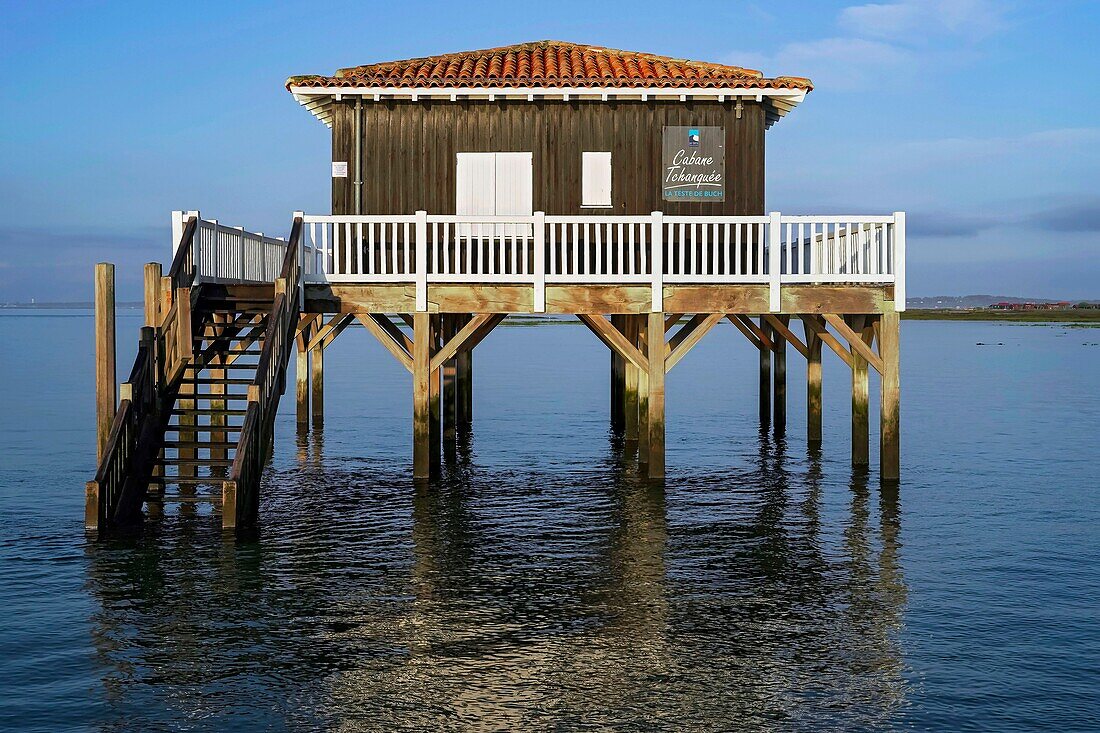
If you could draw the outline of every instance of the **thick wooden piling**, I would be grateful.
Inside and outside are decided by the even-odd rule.
[[[648,470],[650,443],[650,433],[649,429],[650,419],[648,401],[649,403],[649,373],[648,369],[639,369],[638,394],[638,413],[639,417],[638,432],[638,460],[645,474]],[[638,345],[641,353],[648,354],[648,326],[647,315],[638,315]]]
[[[663,479],[665,475],[665,417],[664,412],[665,394],[665,341],[664,314],[657,312],[648,314],[647,342],[648,366],[648,397],[647,401],[648,429],[648,474],[651,479]]]
[[[769,424],[771,417],[771,350],[762,342],[759,349],[759,416],[761,425]],[[773,336],[770,326],[762,316],[759,322],[760,331],[770,340]]]
[[[866,466],[869,462],[869,421],[868,412],[869,382],[868,361],[851,345],[849,349],[852,358],[851,375],[851,458],[853,466]],[[848,316],[845,320],[856,334],[863,332],[864,316]]]
[[[457,417],[457,358],[452,358],[445,361],[441,368],[442,375],[442,437],[444,442],[449,445],[454,443],[457,433],[456,427]],[[446,314],[442,316],[443,327],[442,332],[444,342],[448,342],[453,338],[460,328],[458,315]]]
[[[879,345],[879,352],[883,365],[883,372],[881,380],[880,457],[880,478],[887,480],[894,480],[900,478],[900,329],[899,314],[893,310],[882,314],[879,319],[877,333]]]
[[[775,435],[780,436],[785,433],[786,417],[786,351],[787,341],[776,328],[772,327],[771,334],[774,346],[774,352],[772,356],[772,427]],[[779,316],[780,320],[785,324],[789,323],[789,316]]]
[[[102,460],[117,406],[115,295],[114,265],[110,263],[97,263],[95,270],[94,305],[95,325],[97,455],[97,463]]]
[[[610,383],[610,420],[613,431],[624,432],[626,419],[625,408],[625,367],[626,361],[614,350],[610,350],[610,365],[611,374]],[[612,326],[621,332],[625,333],[624,321],[628,318],[624,315],[611,315],[610,319]]]
[[[472,372],[472,361],[473,353],[472,349],[460,351],[455,360],[456,398],[456,422],[459,429],[467,431],[472,423],[472,403],[473,399]],[[469,320],[468,316],[465,321]]]
[[[145,326],[155,329],[160,328],[160,312],[163,295],[162,290],[162,268],[161,263],[147,263],[144,267],[144,312]],[[152,477],[159,479],[164,473],[162,462],[164,452],[162,447],[158,454],[158,459],[152,470]],[[157,514],[161,506],[157,501],[149,504],[150,514]],[[155,349],[157,341],[154,334],[153,345]],[[160,360],[158,356],[158,365]]]
[[[439,472],[441,453],[441,403],[440,396],[441,381],[439,368],[431,370],[429,365],[429,413],[430,417],[429,434],[430,445],[429,450],[429,475],[434,476]],[[432,352],[438,351],[440,347],[441,325],[441,316],[434,316],[430,319],[431,331],[430,343]]]
[[[806,327],[805,331],[807,352],[807,440],[811,447],[819,447],[822,440],[822,341],[811,328]]]
[[[311,386],[310,407],[312,426],[319,427],[323,425],[324,417],[324,376],[323,357],[324,347],[320,342],[310,352],[310,382]]]
[[[297,347],[295,368],[296,384],[296,421],[299,427],[308,427],[310,415],[309,394],[309,352],[300,339]]]
[[[624,433],[627,443],[638,442],[639,422],[639,368],[631,362],[625,361],[623,397],[624,415]],[[625,335],[629,343],[638,347],[639,317],[634,315],[627,315],[625,319]]]
[[[431,415],[430,398],[431,316],[426,312],[413,313],[413,351],[412,356],[413,400],[413,474],[415,479],[426,479],[430,477],[431,463]]]

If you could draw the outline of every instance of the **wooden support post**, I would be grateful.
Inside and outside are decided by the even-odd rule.
[[[324,344],[318,344],[310,350],[310,376],[311,390],[310,409],[313,427],[323,427],[324,417],[324,391],[323,358]]]
[[[625,381],[625,360],[615,351],[611,349],[610,408],[610,420],[613,431],[622,432],[625,427],[625,407],[624,403]],[[625,328],[623,324],[626,316],[622,315],[612,315],[610,318],[612,326],[625,334]]]
[[[413,474],[415,479],[426,479],[430,477],[431,454],[430,445],[431,437],[430,390],[431,328],[431,316],[427,311],[413,313],[413,351],[412,355],[413,367]]]
[[[467,431],[472,423],[472,361],[473,349],[460,351],[456,358],[455,376],[456,382],[456,419],[458,428]],[[463,321],[462,325],[469,321],[472,316],[467,316]]]
[[[640,465],[648,467],[650,445],[649,434],[649,371],[647,366],[646,370],[639,368],[638,400],[639,423],[638,432],[638,457]],[[638,315],[638,348],[643,354],[648,352],[649,333],[647,315]],[[661,341],[665,340],[662,334]]]
[[[868,361],[853,347],[849,347],[852,359],[851,376],[851,457],[853,466],[867,466],[869,462],[869,429],[868,410],[869,382]],[[849,316],[846,320],[855,333],[862,332],[864,316]]]
[[[880,455],[880,478],[884,480],[897,480],[900,476],[900,328],[899,315],[895,310],[880,315],[877,331],[880,357],[884,366],[881,380]]]
[[[820,446],[822,439],[822,341],[811,328],[806,327],[805,332],[807,352],[807,439],[812,447]]]
[[[771,351],[769,347],[762,343],[759,350],[759,418],[762,426],[770,423],[771,415]],[[774,337],[770,326],[762,316],[759,325],[760,331],[766,336],[768,343],[774,343]]]
[[[161,290],[162,280],[162,270],[161,263],[146,263],[144,270],[144,308],[145,326],[155,329],[159,329],[161,321],[161,305],[163,297]],[[164,451],[161,447],[152,470],[151,476],[158,479],[164,475],[163,462]],[[149,505],[151,513],[159,511],[160,503],[153,503]],[[158,354],[157,361],[158,375],[162,368],[161,359]],[[164,386],[159,375],[156,381],[158,390]],[[158,338],[154,334],[152,348],[157,349]]]
[[[117,406],[115,295],[114,265],[110,263],[98,263],[95,268],[94,307],[96,379],[97,464],[102,460]]]
[[[144,305],[145,325],[155,328],[160,326],[160,314],[162,269],[160,263],[147,263],[144,268]]]
[[[429,375],[430,447],[429,456],[430,462],[429,471],[431,476],[437,475],[440,469],[441,447],[441,416],[440,393],[441,381],[440,368],[432,369],[429,361]],[[431,329],[430,350],[435,353],[440,347],[441,325],[441,316],[432,316],[431,321]]]
[[[639,417],[639,393],[639,368],[629,361],[625,361],[623,401],[624,415],[624,430],[626,442],[634,442],[638,441]],[[624,322],[626,339],[635,347],[639,346],[638,334],[639,330],[639,316],[633,315],[627,315]]]
[[[442,436],[445,443],[449,445],[453,444],[456,438],[457,400],[457,358],[446,359],[441,368],[442,374]],[[441,317],[443,324],[442,334],[445,342],[449,342],[459,330],[459,315],[446,314]]]
[[[647,402],[648,424],[648,474],[650,479],[663,479],[665,475],[665,354],[666,348],[664,322],[664,314],[660,312],[650,312],[648,316],[647,352],[648,356],[648,398]]]
[[[226,378],[227,370],[223,368],[228,357],[222,348],[213,359],[209,373],[211,380],[209,391],[211,395],[225,395],[227,391],[224,383],[220,384],[216,381]],[[233,315],[222,316],[215,313],[213,320],[216,331],[218,326],[228,329],[233,321]],[[210,422],[212,428],[216,426],[224,428],[228,424],[227,415],[211,415]],[[229,452],[223,447],[212,447],[209,452],[211,459],[225,459]],[[225,430],[211,431],[210,436],[211,443],[226,442],[228,435]],[[227,400],[223,399],[212,399],[209,404],[212,409],[227,409]],[[216,333],[215,338],[220,335]]]
[[[310,411],[309,400],[309,352],[299,339],[296,355],[296,417],[299,428],[308,427]]]
[[[785,433],[786,417],[786,339],[773,325],[772,330],[774,349],[774,353],[772,357],[773,381],[772,427],[775,436],[781,436]],[[789,321],[789,316],[777,316],[785,327]]]

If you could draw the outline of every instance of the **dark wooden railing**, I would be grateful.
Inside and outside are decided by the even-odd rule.
[[[265,333],[265,340],[254,379],[248,388],[248,404],[229,478],[223,482],[222,510],[223,528],[246,528],[256,522],[259,484],[272,446],[274,421],[280,397],[285,389],[285,375],[290,355],[294,349],[294,340],[299,317],[300,260],[299,251],[303,220],[295,218],[280,274],[275,284],[275,297]]]
[[[94,479],[86,484],[85,526],[89,529],[102,529],[133,522],[139,514],[145,490],[141,483],[147,475],[154,457],[147,443],[155,441],[164,407],[158,381],[157,351],[154,328],[144,326],[138,352],[128,380],[121,385],[119,405],[113,421],[103,456]]]
[[[137,521],[176,389],[191,356],[192,342],[191,307],[191,288],[194,278],[193,240],[197,227],[197,218],[191,217],[186,224],[165,283],[165,302],[158,306],[158,327],[143,327],[138,353],[127,382],[121,385],[120,400],[95,477],[86,484],[85,527],[102,532]]]

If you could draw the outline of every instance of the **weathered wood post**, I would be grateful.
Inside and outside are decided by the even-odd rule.
[[[211,382],[209,386],[209,394],[222,396],[222,399],[211,399],[210,404],[211,409],[222,410],[227,409],[227,400],[223,399],[227,391],[224,381],[228,372],[224,367],[228,360],[227,348],[220,348],[213,357],[209,373]],[[228,450],[223,446],[215,445],[227,442],[228,434],[226,430],[214,430],[215,427],[224,428],[229,423],[226,415],[212,414],[210,419],[211,431],[209,436],[212,446],[209,451],[210,458],[217,460],[227,458]],[[234,320],[232,315],[224,315],[214,314],[213,321],[214,339],[229,335],[220,329],[228,329]]]
[[[883,363],[883,372],[881,381],[880,478],[887,480],[897,480],[900,476],[900,326],[899,315],[895,310],[880,315],[878,332],[879,354]]]
[[[760,346],[759,359],[759,418],[762,426],[769,425],[771,417],[771,350],[762,342]],[[759,322],[760,329],[774,344],[774,335],[769,324],[764,317],[760,317]]]
[[[665,379],[666,374],[664,316],[663,312],[651,312],[648,316],[647,352],[648,356],[648,441],[649,445],[648,460],[648,474],[651,479],[663,479],[665,475]]]
[[[115,294],[114,264],[102,262],[95,266],[94,308],[96,375],[97,464],[102,460],[117,406]]]
[[[429,378],[430,446],[429,458],[430,462],[429,473],[433,477],[439,473],[441,454],[441,406],[440,401],[441,369],[430,370]],[[430,317],[431,336],[430,341],[430,353],[435,354],[440,347],[441,323],[441,316]]]
[[[849,349],[852,358],[851,377],[851,458],[853,466],[867,466],[869,462],[869,422],[868,415],[869,381],[868,361],[851,345]],[[849,325],[858,335],[862,332],[864,325],[864,317],[856,315],[844,318]]]
[[[298,338],[295,369],[296,373],[296,421],[299,429],[308,429],[310,415],[309,392],[309,374],[310,370],[309,359],[309,352],[306,347],[305,340],[308,340],[309,332],[308,327],[303,337]]]
[[[772,384],[773,393],[772,418],[773,433],[777,436],[781,436],[785,433],[786,417],[786,350],[787,342],[783,335],[773,327],[771,331],[774,345]],[[785,324],[789,324],[789,316],[777,316]]]
[[[431,452],[430,448],[431,436],[430,394],[431,316],[426,312],[415,312],[413,316],[413,351],[412,355],[413,371],[413,474],[415,479],[426,479],[430,477]]]
[[[815,331],[806,325],[805,330],[807,353],[807,440],[811,447],[819,447],[822,440],[822,364],[821,360],[823,343]]]
[[[650,446],[649,384],[649,368],[638,370],[638,413],[639,417],[638,432],[638,459],[640,464],[648,469]],[[644,354],[648,354],[649,329],[647,315],[637,315],[638,329],[638,348]]]
[[[457,359],[453,357],[445,362],[441,367],[442,377],[442,433],[443,441],[448,445],[453,445],[456,438],[457,402]],[[452,314],[441,315],[443,342],[449,342],[459,330],[459,320],[460,316]]]
[[[473,353],[472,349],[462,349],[455,358],[456,400],[456,416],[457,426],[461,429],[468,430],[472,423],[472,400],[473,396],[472,381],[472,359]],[[468,316],[463,321],[463,325],[473,316]]]
[[[631,362],[625,361],[623,402],[624,406],[624,431],[626,442],[631,443],[638,441],[639,423],[639,396],[638,392],[639,382],[639,368]],[[639,326],[639,316],[631,314],[624,317],[625,335],[629,343],[640,348],[640,343],[638,338]]]
[[[151,347],[155,353],[156,370],[157,376],[154,380],[157,391],[163,389],[164,385],[160,376],[163,372],[162,355],[158,348],[160,342],[159,331],[161,324],[161,305],[163,297],[161,290],[162,284],[162,267],[160,263],[152,262],[144,265],[144,314],[145,326],[154,329]],[[158,453],[158,459],[152,470],[152,476],[158,479],[164,475],[162,461],[164,452],[162,447]],[[151,514],[158,512],[161,504],[154,502],[149,505]]]
[[[310,363],[311,389],[310,408],[313,427],[323,427],[324,415],[324,395],[323,356],[324,348],[323,343],[320,339],[310,354]]]
[[[625,383],[625,360],[612,348],[610,366],[611,373],[610,384],[610,420],[613,431],[620,432],[625,429],[625,405],[624,401]],[[611,314],[610,319],[612,326],[621,332],[625,332],[624,323],[626,316],[617,314]]]

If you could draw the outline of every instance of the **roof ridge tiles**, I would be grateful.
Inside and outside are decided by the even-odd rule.
[[[466,51],[342,68],[330,77],[319,75],[295,76],[287,80],[287,87],[368,87],[411,86],[419,88],[452,88],[464,86],[495,87],[536,86],[542,87],[595,86],[634,88],[647,87],[665,88],[689,83],[698,86],[813,90],[812,82],[804,77],[788,76],[766,78],[761,71],[738,66],[692,60],[563,41],[542,40],[478,50]]]

